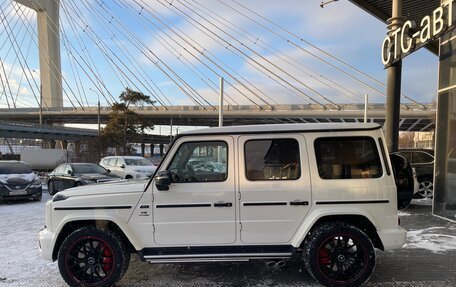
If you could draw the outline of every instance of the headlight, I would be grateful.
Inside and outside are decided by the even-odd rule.
[[[42,183],[40,179],[36,180],[31,184],[31,187],[41,187],[42,185]]]
[[[59,201],[66,200],[68,197],[62,194],[58,193],[55,196],[54,194],[53,201],[54,202]]]

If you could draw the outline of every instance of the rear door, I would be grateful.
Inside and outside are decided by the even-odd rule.
[[[310,207],[311,197],[311,187],[305,141],[304,137],[300,135],[284,135],[266,136],[262,135],[243,136],[239,137],[240,159],[239,171],[240,189],[240,206],[241,238],[242,242],[250,244],[281,244],[289,242],[305,217]]]
[[[176,143],[170,153],[173,154],[172,158],[167,158],[159,171],[169,171],[171,179],[169,190],[161,191],[152,183],[154,199],[153,208],[153,214],[155,230],[154,239],[157,245],[205,245],[234,243],[236,238],[235,206],[234,142],[230,136],[217,136],[216,138],[210,137],[183,138]],[[221,167],[217,169],[206,167],[213,165]]]

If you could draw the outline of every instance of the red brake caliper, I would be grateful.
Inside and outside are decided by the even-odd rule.
[[[105,247],[103,251],[103,263],[102,265],[103,271],[107,273],[108,272],[111,270],[113,262],[112,253],[110,249]]]
[[[329,252],[325,249],[320,249],[319,252],[319,263],[323,265],[327,265],[331,263],[330,256],[329,257]]]

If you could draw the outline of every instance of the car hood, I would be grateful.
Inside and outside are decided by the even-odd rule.
[[[93,195],[97,195],[119,193],[132,193],[143,192],[148,181],[146,180],[121,180],[113,182],[96,184],[87,185],[79,186],[81,187],[70,188],[60,192],[57,194],[62,194],[69,197],[82,196]]]
[[[26,184],[30,183],[39,179],[39,178],[36,174],[32,172],[33,173],[21,174],[1,174],[0,177],[0,182],[4,184],[13,185],[19,185]]]

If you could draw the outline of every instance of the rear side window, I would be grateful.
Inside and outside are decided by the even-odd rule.
[[[109,160],[108,165],[111,166],[116,166],[117,162],[117,158],[112,158],[110,159]]]
[[[434,158],[430,155],[428,153],[419,151],[420,152],[414,152],[413,154],[412,163],[421,164],[431,164],[434,160]]]
[[[372,178],[377,178],[381,177],[383,173],[378,151],[374,139],[369,137],[333,137],[329,138],[320,138],[316,140],[314,144],[317,161],[318,170],[319,174],[322,179],[349,179]]]
[[[246,175],[247,179],[252,181],[263,180],[294,180],[299,178],[301,173],[300,164],[299,143],[294,139],[270,139],[266,140],[250,140],[245,143],[245,157]]]

